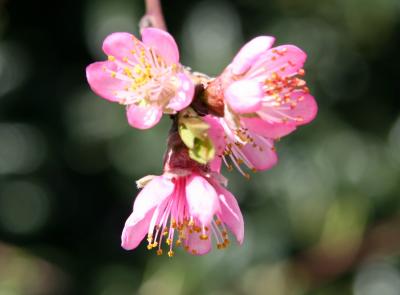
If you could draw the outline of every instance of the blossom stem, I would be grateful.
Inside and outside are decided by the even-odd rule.
[[[143,29],[147,27],[152,27],[160,29],[167,31],[166,25],[164,19],[161,6],[160,0],[145,0],[146,9],[146,13],[142,18],[140,22],[140,29]]]

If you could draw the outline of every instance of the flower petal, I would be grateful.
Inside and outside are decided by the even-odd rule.
[[[244,45],[240,50],[233,60],[231,64],[232,73],[236,75],[242,74],[248,70],[251,66],[258,58],[258,57],[272,46],[275,40],[275,37],[265,36],[261,36],[253,39]]]
[[[141,31],[143,43],[150,47],[154,48],[157,52],[168,64],[177,63],[179,62],[179,51],[176,43],[173,37],[166,31],[155,28],[146,28]]]
[[[303,125],[308,123],[312,121],[316,116],[318,109],[316,102],[313,96],[307,93],[301,92],[294,92],[291,96],[291,101],[296,103],[293,105],[286,111],[287,116],[292,118],[296,118],[297,125]]]
[[[218,155],[222,155],[226,145],[225,141],[224,136],[225,135],[224,130],[220,123],[218,119],[211,115],[207,115],[201,118],[209,125],[208,134],[208,135],[212,142],[216,151],[217,156]]]
[[[165,199],[169,197],[174,192],[174,184],[167,179],[161,176],[157,176],[152,179],[142,190],[138,195],[135,200],[132,213],[127,220],[122,235],[122,248],[129,250],[136,248],[147,232],[154,211],[156,207],[161,205]]]
[[[193,99],[194,91],[194,85],[190,78],[186,75],[182,73],[177,74],[178,84],[176,91],[176,94],[170,101],[167,106],[167,108],[175,110],[175,111],[179,111],[189,106]]]
[[[133,211],[143,212],[143,215],[148,211],[156,206],[160,204],[168,197],[173,193],[175,186],[167,177],[160,176],[156,176],[144,187],[138,195],[134,203]]]
[[[103,43],[103,50],[107,55],[115,57],[121,61],[127,58],[135,60],[133,57],[135,51],[138,51],[138,47],[142,49],[144,48],[143,43],[137,39],[134,35],[124,32],[117,32],[111,34],[107,36]]]
[[[208,130],[208,137],[210,138],[213,145],[215,149],[215,155],[213,159],[208,163],[210,170],[216,172],[220,172],[222,162],[222,158],[225,147],[226,147],[225,132],[218,119],[211,115],[203,116],[203,120],[211,127]]]
[[[218,156],[215,156],[208,164],[211,171],[215,172],[219,172],[221,171],[222,161],[222,157]]]
[[[211,184],[204,178],[200,176],[195,175],[191,175],[187,180],[186,189],[186,198],[188,203],[189,211],[190,215],[198,219],[202,225],[209,225],[215,213],[218,209],[218,201],[217,194],[215,190]]]
[[[226,89],[224,93],[225,99],[229,105],[235,112],[240,113],[250,113],[255,112],[260,109],[262,105],[261,101],[264,95],[261,83],[259,83],[253,80],[240,80],[233,83]]]
[[[149,226],[155,207],[149,211],[144,216],[139,216],[137,211],[132,212],[132,213],[127,220],[124,227],[121,238],[121,246],[126,250],[132,250],[136,248],[140,243],[143,239],[148,231]]]
[[[292,132],[296,129],[296,124],[290,123],[280,123],[268,122],[263,120],[259,118],[248,118],[242,117],[241,120],[248,129],[252,132],[267,138],[277,139],[287,135]]]
[[[204,240],[200,239],[200,234],[195,232],[191,234],[189,234],[188,240],[186,246],[188,247],[186,251],[193,255],[202,255],[206,254],[211,251],[212,245],[211,240],[211,236],[207,238],[209,239]]]
[[[297,91],[291,93],[290,99],[285,103],[278,106],[272,106],[264,107],[259,111],[257,113],[263,120],[267,121],[280,123],[284,125],[285,124],[303,125],[308,123],[314,119],[317,113],[318,107],[315,101],[314,97],[309,94],[302,91]]]
[[[116,78],[111,75],[111,72],[117,70],[115,64],[106,61],[104,62],[96,62],[89,65],[86,69],[86,76],[89,84],[92,90],[98,95],[108,100],[112,101],[116,101],[120,100],[116,97],[116,92],[124,89],[128,85],[128,81],[121,80]]]
[[[258,81],[262,82],[271,77],[271,75],[276,74],[282,77],[291,76],[298,73],[301,68],[302,68],[307,57],[306,53],[299,48],[293,45],[284,45],[276,47],[270,49],[264,54],[260,55],[256,62],[252,64],[251,68],[246,74],[246,78],[256,79]]]
[[[216,189],[219,196],[220,206],[221,210],[220,217],[223,223],[225,223],[233,234],[234,234],[239,244],[243,244],[244,234],[244,220],[237,201],[235,197],[227,190],[220,186],[217,186]]]
[[[250,143],[245,145],[241,148],[241,151],[244,156],[244,160],[249,162],[252,165],[247,165],[258,170],[266,170],[271,168],[277,164],[278,158],[273,146],[273,139],[268,139],[254,134],[250,134],[254,141],[254,145]]]
[[[145,105],[136,104],[132,104],[127,107],[127,116],[129,124],[134,127],[140,129],[147,129],[152,127],[157,124],[160,120],[162,115],[162,111],[160,107],[156,105],[149,104]]]

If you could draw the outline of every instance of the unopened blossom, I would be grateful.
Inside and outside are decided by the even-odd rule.
[[[284,45],[272,48],[274,37],[262,36],[253,39],[242,47],[231,63],[220,76],[208,84],[205,97],[210,106],[216,106],[213,112],[219,115],[215,118],[225,130],[227,147],[225,153],[244,175],[249,176],[238,167],[243,163],[253,170],[264,170],[270,168],[278,162],[274,147],[274,140],[293,132],[297,127],[308,123],[315,118],[317,111],[317,105],[303,78],[305,72],[303,68],[307,55],[295,45]]]
[[[244,232],[243,218],[236,200],[232,194],[224,188],[212,174],[202,174],[192,171],[177,170],[166,172],[160,176],[154,176],[144,187],[135,200],[132,213],[127,220],[122,235],[122,247],[128,250],[135,249],[145,237],[148,249],[155,249],[157,254],[162,255],[164,250],[170,257],[174,255],[175,247],[182,247],[192,255],[202,255],[208,253],[212,248],[212,240],[214,239],[218,249],[223,249],[229,245],[228,229],[233,233],[239,245],[243,242]]]
[[[187,71],[179,62],[179,50],[173,37],[168,33],[162,30],[154,28],[144,28],[142,32],[142,42],[130,33],[113,33],[104,40],[103,50],[108,56],[108,60],[94,63],[88,66],[86,70],[87,79],[93,91],[100,96],[110,101],[125,105],[129,124],[135,128],[146,129],[151,127],[158,123],[163,113],[173,114],[188,106],[192,102],[194,91],[194,85]]]

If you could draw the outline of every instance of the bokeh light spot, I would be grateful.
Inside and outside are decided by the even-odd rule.
[[[398,295],[400,288],[400,273],[395,267],[388,263],[380,262],[372,262],[363,266],[356,275],[353,287],[354,295]]]
[[[39,130],[30,125],[15,123],[0,123],[0,137],[1,141],[0,148],[0,175],[5,174],[23,174],[32,172],[38,168],[42,163],[46,155],[46,145],[43,136]]]
[[[24,50],[20,45],[16,43],[6,42],[2,42],[0,45],[0,98],[4,95],[13,90],[21,84],[25,79],[30,69],[30,63],[27,54]]]
[[[84,27],[86,38],[86,43],[90,51],[94,58],[99,59],[104,58],[105,56],[101,49],[102,47],[102,43],[106,36],[114,32],[129,32],[137,35],[138,31],[137,28],[138,18],[135,12],[137,12],[136,6],[137,2],[133,1],[115,0],[111,1],[99,0],[91,0],[93,1],[88,1],[88,3],[85,15],[85,27]]]
[[[41,186],[37,184],[25,181],[12,181],[14,182],[9,182],[2,186],[0,192],[0,225],[4,230],[13,234],[20,235],[34,234],[45,226],[45,225],[50,213],[50,201],[48,192]]]
[[[200,71],[211,75],[215,75],[222,71],[227,66],[238,47],[242,38],[240,18],[234,8],[229,2],[217,1],[205,1],[195,6],[189,15],[183,27],[183,44],[184,62],[189,65],[196,71]]]

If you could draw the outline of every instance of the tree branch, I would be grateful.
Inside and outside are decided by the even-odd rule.
[[[146,13],[142,18],[140,22],[140,28],[141,30],[148,27],[152,27],[164,30],[166,31],[167,30],[164,19],[161,6],[160,0],[145,0],[146,9]]]

